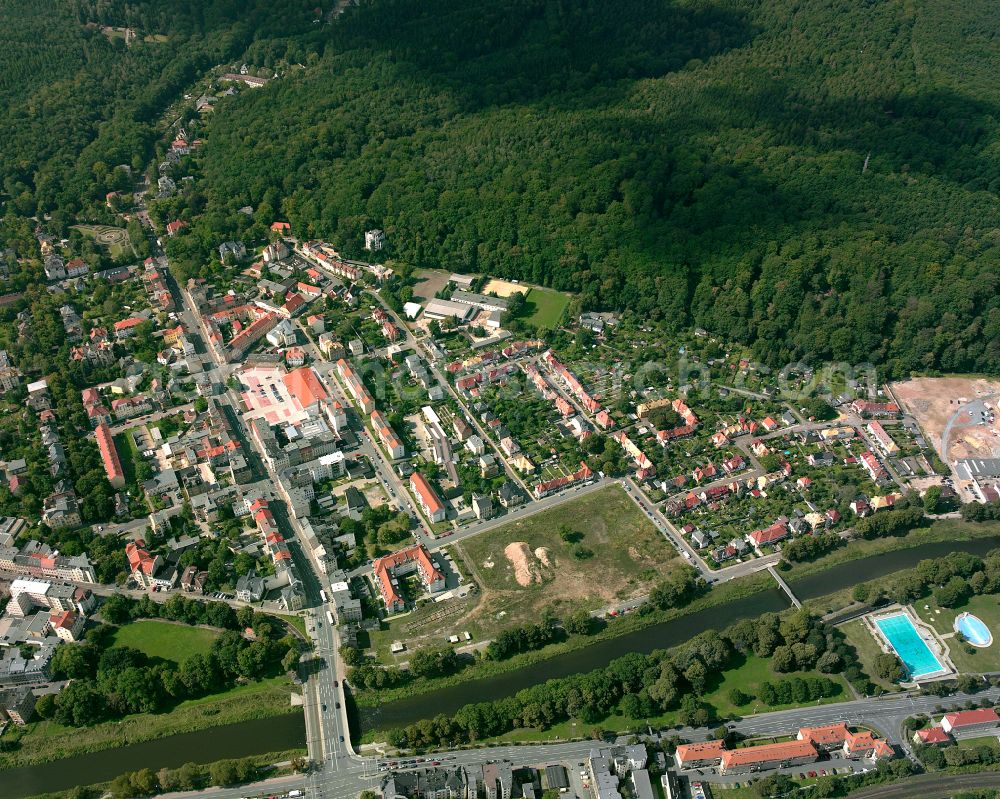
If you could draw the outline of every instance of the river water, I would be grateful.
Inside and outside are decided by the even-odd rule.
[[[676,646],[707,629],[721,630],[737,621],[789,608],[788,599],[776,588],[588,646],[503,675],[471,681],[377,707],[360,707],[356,717],[362,731],[400,726],[442,713],[448,716],[467,703],[500,699],[546,680],[594,670],[629,652],[648,653],[660,648]],[[273,718],[245,722],[74,757],[47,764],[0,771],[0,799],[12,799],[109,780],[123,772],[145,768],[177,767],[187,762],[205,763],[220,759],[266,753],[305,746],[304,720],[301,712]],[[941,557],[956,550],[982,555],[1000,546],[1000,537],[963,542],[932,543],[849,562],[789,584],[799,599],[813,599],[914,566],[922,559]]]
[[[18,799],[40,793],[70,789],[76,786],[108,781],[126,771],[135,771],[144,768],[178,767],[188,762],[207,763],[222,759],[235,758],[305,747],[306,743],[304,716],[299,712],[266,719],[259,719],[188,733],[184,733],[145,742],[62,759],[52,763],[0,771],[0,799]]]

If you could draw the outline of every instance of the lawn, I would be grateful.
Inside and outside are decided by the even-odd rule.
[[[125,229],[102,225],[91,226],[87,225],[79,225],[75,226],[83,235],[94,240],[108,251],[112,258],[117,258],[124,253],[133,256],[137,254],[132,246],[126,230]]]
[[[954,632],[953,626],[955,618],[962,612],[969,612],[982,620],[994,636],[994,641],[989,647],[979,648],[959,643],[954,637],[944,638],[945,642],[949,647],[952,660],[960,672],[980,673],[1000,670],[1000,644],[996,640],[1000,635],[1000,594],[974,596],[961,607],[949,609],[940,607],[930,595],[912,603],[920,619],[932,626],[939,635],[948,636]]]
[[[139,461],[141,457],[136,448],[133,440],[131,436],[127,431],[114,436],[113,439],[119,458],[125,478],[126,484],[131,485],[136,481],[136,465]]]
[[[797,672],[778,674],[771,669],[770,659],[750,656],[738,667],[726,672],[711,684],[701,698],[715,709],[719,717],[743,716],[793,708],[798,705],[764,705],[754,698],[743,706],[736,706],[731,703],[728,695],[732,689],[737,688],[749,695],[754,696],[764,681],[774,682],[799,677],[828,677],[840,687],[840,693],[832,697],[806,703],[810,706],[846,701],[852,698],[845,679],[839,675],[822,675],[817,672]],[[631,719],[622,715],[612,715],[595,724],[588,725],[580,721],[567,721],[545,730],[527,729],[516,730],[497,739],[501,741],[526,742],[588,736],[593,727],[616,732],[634,731],[643,728],[648,723],[655,727],[669,727],[679,723],[677,710],[646,719]]]
[[[886,691],[894,691],[899,690],[899,686],[877,679],[874,675],[873,663],[878,654],[882,654],[882,649],[870,633],[864,626],[862,620],[858,619],[841,625],[839,629],[843,632],[849,643],[855,647],[863,669],[875,685]]]
[[[966,749],[972,749],[980,747],[988,747],[995,750],[1000,748],[1000,740],[995,736],[985,736],[981,737],[956,740],[956,747]]]
[[[214,630],[155,620],[140,620],[118,627],[114,635],[114,645],[137,649],[149,656],[180,663],[193,654],[207,654],[219,633]]]
[[[455,546],[455,551],[482,590],[481,612],[493,620],[507,624],[536,621],[542,608],[551,607],[558,613],[582,608],[589,610],[606,607],[647,593],[663,577],[681,565],[675,551],[620,487],[613,486],[476,536]],[[567,533],[572,541],[565,541],[560,533]]]
[[[33,722],[16,731],[20,738],[20,746],[13,751],[0,753],[0,769],[33,764],[174,735],[248,720],[275,716],[291,712],[290,693],[298,690],[285,675],[238,686],[227,691],[181,703],[169,713],[133,715],[81,729],[63,726],[53,721]]]
[[[519,316],[528,323],[539,329],[555,329],[560,322],[565,310],[569,303],[569,297],[559,292],[543,288],[531,287],[525,297],[525,305]]]

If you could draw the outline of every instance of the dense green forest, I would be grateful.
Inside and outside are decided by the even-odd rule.
[[[617,0],[369,0],[328,27],[322,58],[295,77],[233,99],[212,119],[203,164],[208,214],[225,230],[241,205],[266,203],[291,220],[297,233],[327,237],[351,252],[367,225],[387,229],[394,257],[411,265],[480,270],[582,292],[585,307],[628,308],[681,325],[695,324],[754,345],[759,356],[772,363],[833,358],[886,364],[896,375],[912,370],[1000,370],[1000,218],[997,122],[1000,9],[988,0]]]
[[[289,218],[297,234],[328,238],[357,255],[363,229],[379,225],[390,235],[389,255],[402,264],[480,271],[578,291],[584,308],[630,309],[677,327],[697,325],[750,345],[767,363],[832,359],[883,364],[896,376],[912,371],[1000,371],[1000,147],[997,134],[1000,7],[988,0],[625,0],[363,0],[332,22],[322,13],[331,3],[251,0],[0,0],[0,181],[12,211],[54,213],[56,225],[75,214],[86,217],[124,178],[117,164],[146,165],[165,112],[210,67],[240,60],[280,71],[281,79],[218,103],[198,158],[196,187],[176,210],[195,224],[190,251],[196,255],[248,227],[238,209],[250,204],[261,229],[273,218]],[[134,25],[141,35],[132,43],[101,33],[100,25]]]
[[[128,173],[115,167],[126,164],[139,178],[149,158],[161,115],[205,70],[242,54],[254,38],[311,32],[316,0],[168,0],[125,3],[115,0],[0,0],[0,167],[0,193],[18,214],[52,213],[58,230],[75,215],[88,216],[88,209],[101,204],[106,191],[129,188]],[[102,34],[102,26],[138,25],[136,40],[126,46],[123,36]]]

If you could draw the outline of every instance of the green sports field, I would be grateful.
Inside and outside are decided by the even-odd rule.
[[[525,297],[525,306],[521,316],[526,322],[540,329],[553,329],[559,325],[570,298],[564,294],[548,289],[531,287]]]
[[[114,645],[124,647],[130,647],[141,651],[149,656],[180,663],[195,653],[207,654],[219,633],[213,630],[154,620],[139,620],[118,628],[114,636]]]

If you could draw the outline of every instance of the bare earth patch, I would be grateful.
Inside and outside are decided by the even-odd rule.
[[[549,553],[547,548],[543,547],[537,547],[534,552],[536,558],[547,568],[551,568],[551,562],[549,558]]]
[[[892,384],[892,392],[905,410],[914,416],[931,444],[945,461],[971,457],[991,457],[1000,440],[993,433],[993,426],[976,424],[966,411],[960,410],[966,403],[1000,393],[1000,381],[974,377],[923,377]],[[950,452],[940,452],[943,431],[951,420],[953,425],[950,440]]]
[[[522,541],[509,543],[504,550],[505,555],[513,567],[515,580],[521,587],[526,587],[535,582],[540,582],[540,577],[532,567],[533,554],[528,544]]]

